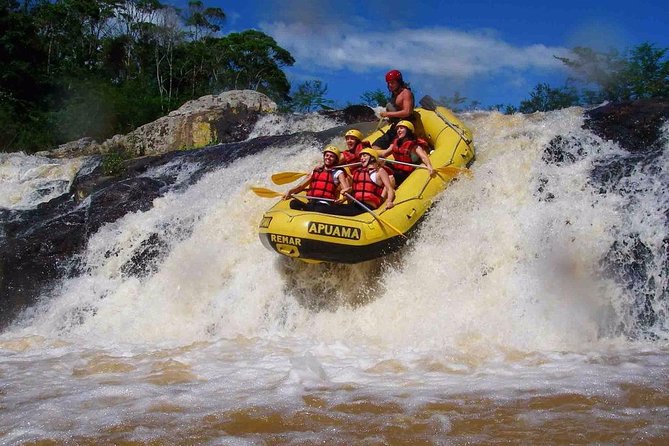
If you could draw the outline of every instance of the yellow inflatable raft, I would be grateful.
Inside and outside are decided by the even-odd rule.
[[[446,188],[451,180],[473,161],[475,156],[471,132],[448,109],[436,105],[430,97],[424,97],[420,103],[422,107],[415,109],[415,122],[416,134],[428,141],[433,150],[430,154],[431,163],[438,173],[431,177],[425,169],[415,169],[396,191],[395,206],[387,211],[383,205],[373,212],[362,211],[360,215],[350,217],[295,210],[289,208],[289,200],[281,200],[264,213],[259,226],[259,237],[264,246],[283,255],[309,262],[357,263],[384,256],[402,247],[437,195]],[[387,130],[388,125],[367,136],[365,140],[373,142]]]

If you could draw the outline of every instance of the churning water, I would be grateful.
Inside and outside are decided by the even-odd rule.
[[[592,170],[625,157],[625,151],[581,128],[584,111],[574,108],[543,114],[505,116],[494,112],[463,116],[474,132],[477,155],[472,178],[459,178],[442,194],[410,244],[396,256],[357,265],[308,265],[281,258],[261,246],[255,230],[263,211],[272,203],[247,191],[250,185],[268,186],[271,173],[307,169],[319,160],[318,148],[308,142],[289,147],[274,147],[208,174],[192,186],[158,197],[150,210],[127,215],[94,233],[80,259],[82,275],[63,281],[0,337],[0,441],[7,444],[548,444],[666,444],[669,440],[669,318],[667,314],[667,221],[668,149],[611,185],[593,180]],[[0,204],[29,202],[31,194],[3,190]],[[153,256],[137,260],[136,253],[158,234],[161,241]],[[550,158],[545,150],[558,142],[567,161]],[[24,156],[24,172],[44,164]],[[646,248],[641,259],[632,251],[641,244]]]

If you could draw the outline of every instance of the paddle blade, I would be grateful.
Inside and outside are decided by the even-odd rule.
[[[274,184],[281,185],[291,183],[304,176],[308,173],[298,172],[279,172],[271,176],[271,179]]]
[[[250,186],[251,191],[255,193],[257,195],[264,198],[273,198],[282,197],[283,195],[282,193],[265,188],[252,186],[251,188]]]
[[[388,226],[389,227],[400,236],[405,239],[409,238],[400,230],[394,226],[386,220],[385,220],[380,217],[377,217],[378,221],[383,224]]]
[[[419,102],[421,106],[427,110],[431,111],[435,111],[437,107],[436,103],[430,96],[426,95]]]
[[[470,169],[466,168],[459,167],[453,166],[443,166],[445,167],[436,168],[435,170],[440,173],[454,177],[460,174],[464,174],[468,177],[472,179],[473,175]]]

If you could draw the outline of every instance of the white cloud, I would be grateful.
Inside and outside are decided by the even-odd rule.
[[[348,69],[357,72],[377,71],[393,67],[420,75],[457,79],[493,76],[503,73],[522,72],[529,70],[555,71],[564,69],[564,65],[552,56],[556,55],[563,56],[569,54],[569,50],[561,47],[550,47],[539,44],[520,47],[508,43],[485,31],[473,32],[463,32],[442,27],[418,29],[403,28],[392,32],[370,31],[355,28],[342,24],[315,27],[299,23],[263,23],[260,28],[275,39],[278,44],[290,51],[296,61],[296,68],[315,71]]]

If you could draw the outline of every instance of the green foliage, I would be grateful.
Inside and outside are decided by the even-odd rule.
[[[290,54],[264,33],[253,30],[216,37],[225,19],[223,9],[207,7],[201,0],[191,0],[184,12],[162,4],[157,0],[35,0],[24,2],[5,0],[4,8],[0,8],[0,116],[4,117],[0,137],[0,150],[38,150],[84,136],[102,140],[116,133],[125,133],[174,109],[187,100],[232,89],[250,89],[262,92],[278,102],[289,99],[290,85],[282,69],[295,63]]]
[[[191,29],[190,35],[195,41],[203,36],[220,31],[222,22],[225,20],[226,16],[224,12],[221,8],[217,8],[205,7],[203,2],[199,0],[189,0],[187,13],[185,15],[185,22]]]
[[[281,68],[293,65],[295,61],[289,52],[279,46],[273,38],[261,32],[254,30],[248,30],[238,33],[233,33],[219,39],[204,39],[202,43],[203,47],[195,52],[199,55],[199,60],[205,60],[203,73],[206,77],[206,81],[212,88],[221,90],[238,89],[248,89],[260,91],[276,101],[286,100],[291,86]]]
[[[509,115],[513,114],[518,112],[518,107],[508,104],[496,104],[494,105],[489,107],[488,110],[493,111],[497,111],[504,114]]]
[[[115,176],[125,172],[126,168],[125,161],[130,158],[127,153],[123,151],[113,151],[104,155],[102,159],[101,166],[102,171],[104,175],[109,176]]]
[[[637,99],[652,98],[669,98],[669,60],[664,59],[669,48],[657,49],[651,44],[645,43],[631,50],[624,74],[632,97]]]
[[[388,103],[390,99],[382,89],[376,89],[378,90],[364,92],[360,97],[361,101],[365,104],[371,107],[384,106]]]
[[[317,108],[324,109],[329,109],[333,103],[333,101],[325,98],[327,91],[327,84],[323,84],[320,80],[315,80],[311,81],[306,81],[299,85],[292,97],[292,110],[300,112],[310,112],[316,110]]]
[[[544,82],[535,86],[534,90],[530,93],[530,98],[526,100],[521,101],[519,108],[520,113],[532,113],[538,111],[542,112],[569,107],[579,104],[579,97],[574,88],[553,88]]]
[[[57,142],[54,137],[54,133],[47,116],[39,110],[34,108],[22,109],[20,113],[17,113],[17,109],[10,103],[6,101],[0,101],[0,122],[2,125],[0,132],[0,152],[24,151],[29,153],[47,148],[56,146]]]
[[[454,111],[455,112],[461,112],[467,110],[472,110],[477,108],[480,106],[480,102],[476,100],[471,100],[467,97],[463,96],[457,91],[455,91],[452,96],[443,96],[439,97],[437,102]]]
[[[664,98],[669,97],[669,62],[665,58],[668,48],[658,49],[651,44],[645,43],[632,49],[625,55],[621,55],[616,51],[602,53],[589,48],[579,47],[573,49],[574,58],[556,57],[573,70],[578,79],[585,84],[583,91],[581,95],[584,103],[591,103],[605,101],[622,101],[647,98]],[[594,90],[588,87],[594,85]]]
[[[75,140],[87,136],[97,139],[101,139],[108,135],[113,133],[115,120],[114,106],[112,96],[114,92],[112,86],[102,81],[81,81],[73,80],[68,83],[70,87],[69,94],[63,100],[62,104],[58,111],[53,113],[52,118],[59,140],[68,141]]]

